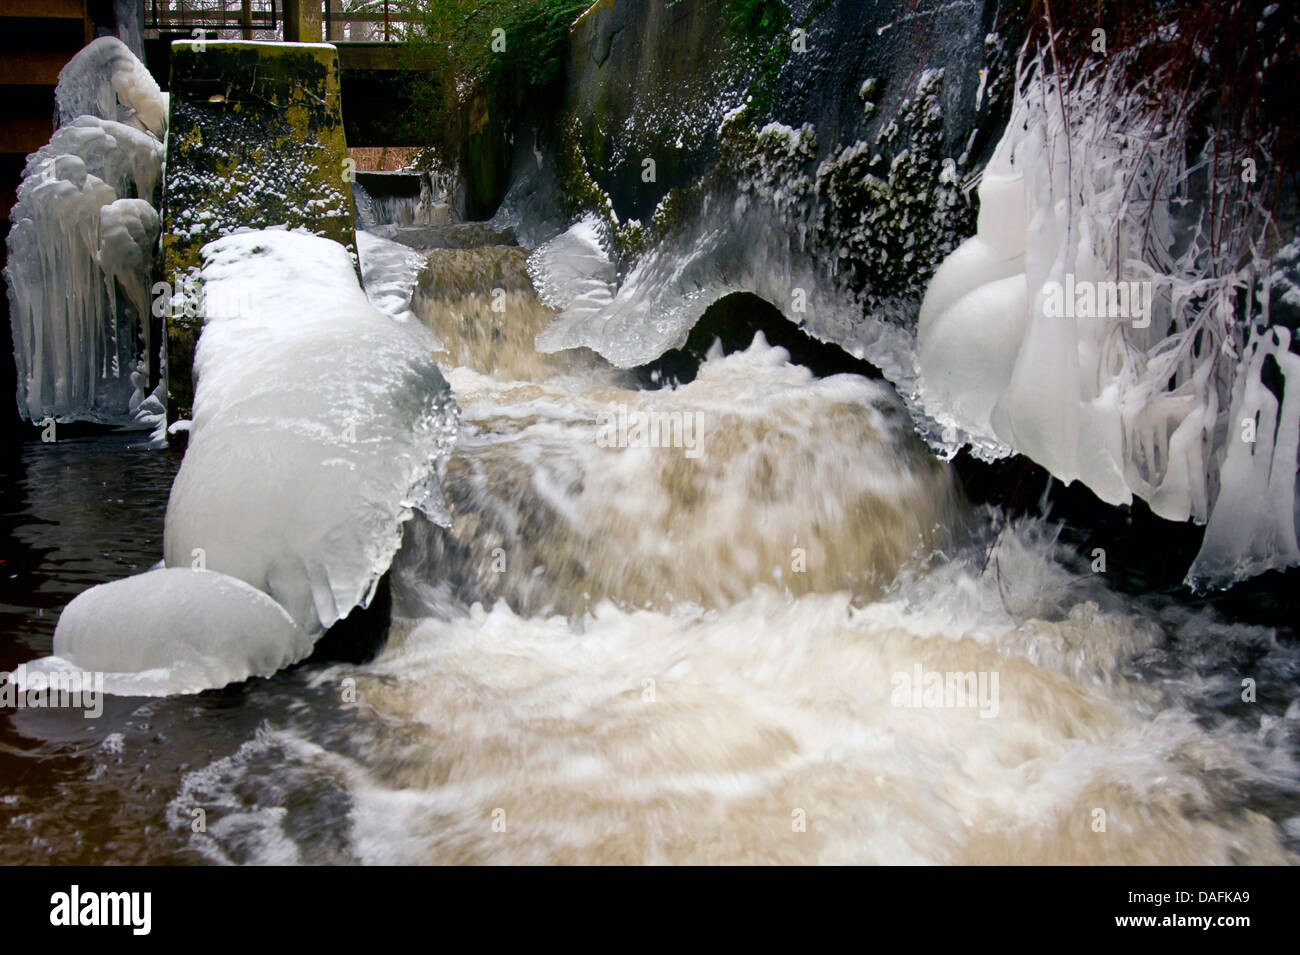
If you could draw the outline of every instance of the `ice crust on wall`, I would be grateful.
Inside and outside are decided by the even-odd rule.
[[[438,476],[458,428],[458,413],[432,354],[439,343],[422,323],[398,321],[374,308],[357,282],[348,250],[331,240],[281,229],[235,233],[205,246],[202,272],[204,328],[195,356],[196,394],[188,448],[169,500],[164,539],[166,566],[186,568],[199,559],[206,568],[239,578],[273,597],[313,639],[356,606],[366,604],[400,544],[401,526],[418,507],[436,520],[446,518]]]
[[[53,655],[27,664],[28,674],[76,671],[103,672],[105,692],[117,695],[153,696],[196,692],[257,676],[267,676],[308,654],[313,641],[273,599],[243,581],[214,571],[167,567],[92,587],[78,595],[61,613],[54,636]]]
[[[732,292],[753,292],[781,309],[785,317],[822,341],[836,341],[856,356],[870,359],[906,393],[912,374],[910,337],[904,330],[876,321],[863,322],[861,308],[815,273],[788,224],[775,218],[770,208],[743,194],[712,199],[686,230],[650,248],[620,278],[598,220],[587,216],[536,249],[529,261],[529,272],[543,302],[561,311],[536,338],[537,349],[545,354],[585,346],[619,367],[628,368],[648,363],[685,342],[692,328],[712,303]],[[800,289],[804,300],[796,305],[793,289]],[[767,236],[766,241],[754,242],[755,233]]]
[[[106,36],[84,48],[61,72],[58,96],[60,125],[47,145],[28,157],[11,218],[7,278],[21,414],[36,422],[47,416],[149,426],[156,416],[148,395],[147,370],[150,356],[158,346],[149,336],[148,286],[158,235],[158,217],[151,203],[161,180],[165,105],[147,72],[120,41]]]
[[[428,265],[425,255],[405,245],[363,230],[356,230],[356,240],[363,285],[367,298],[374,307],[396,319],[403,321],[416,320],[410,307],[415,288]]]
[[[750,292],[765,299],[814,338],[833,343],[879,367],[911,408],[914,368],[910,317],[872,307],[864,316],[864,304],[842,281],[839,262],[846,253],[843,234],[836,231],[831,249],[819,223],[826,212],[821,190],[836,173],[831,159],[812,169],[817,157],[816,136],[810,123],[798,129],[775,121],[753,130],[744,105],[726,112],[717,135],[729,143],[726,161],[706,184],[662,199],[648,226],[638,222],[620,223],[609,202],[549,241],[539,244],[528,269],[544,301],[561,312],[536,339],[541,352],[587,347],[621,368],[648,363],[685,342],[691,329],[712,303],[733,292]],[[651,239],[644,251],[617,256],[611,230]],[[512,221],[520,214],[510,203],[529,208],[528,190],[521,188],[520,196],[508,195],[497,218]],[[926,71],[914,95],[928,103],[937,79]]]
[[[945,259],[930,283],[918,317],[916,358],[920,399],[951,450],[967,440],[982,457],[1021,452],[1067,483],[1079,479],[1108,504],[1128,504],[1138,495],[1167,520],[1210,522],[1188,582],[1198,587],[1225,586],[1263,571],[1300,563],[1296,540],[1296,446],[1300,423],[1300,379],[1285,328],[1256,334],[1240,359],[1235,352],[1240,325],[1234,306],[1235,290],[1253,284],[1246,271],[1216,280],[1205,274],[1197,224],[1176,221],[1176,188],[1185,172],[1174,163],[1182,147],[1157,128],[1135,128],[1121,120],[1123,95],[1103,74],[1070,91],[1069,123],[1063,120],[1060,91],[1040,74],[1021,89],[1003,137],[982,177],[977,233]],[[1260,377],[1268,354],[1290,385],[1280,406]],[[1258,440],[1244,440],[1241,420],[1257,421]]]
[[[543,245],[530,257],[529,270],[542,303],[565,313],[538,337],[539,349],[549,352],[576,346],[569,341],[583,341],[582,325],[612,303],[617,289],[617,274],[608,250],[608,241],[601,233],[601,224],[595,216],[585,216]]]

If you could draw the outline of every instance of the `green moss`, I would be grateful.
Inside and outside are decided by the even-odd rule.
[[[797,130],[774,123],[758,129],[753,120],[755,111],[750,104],[730,114],[718,130],[718,146],[721,161],[741,188],[754,190],[780,205],[802,203],[811,198],[812,182],[807,170],[817,157],[818,143],[813,125],[806,124]]]
[[[200,268],[202,245],[237,229],[282,226],[305,229],[339,242],[355,252],[352,203],[338,82],[337,53],[332,47],[209,41],[202,46],[187,42],[175,43],[172,56],[171,103],[164,197],[163,248],[164,279],[178,289]],[[182,314],[167,317],[169,412],[172,419],[189,416],[193,349],[198,330],[196,317]]]
[[[558,141],[557,161],[560,185],[567,212],[572,218],[593,213],[606,223],[618,259],[625,262],[664,238],[682,219],[688,196],[699,191],[693,187],[687,189],[671,188],[658,203],[649,222],[644,224],[637,219],[619,220],[614,211],[611,198],[592,175],[580,145],[581,125],[575,117],[571,117],[562,128]]]
[[[834,246],[852,287],[861,294],[869,309],[895,299],[920,297],[939,262],[966,236],[974,232],[975,209],[961,191],[962,166],[943,154],[943,120],[940,99],[944,73],[936,70],[924,72],[914,92],[873,139],[840,149],[819,167],[815,178],[820,212],[817,225],[824,241]]]

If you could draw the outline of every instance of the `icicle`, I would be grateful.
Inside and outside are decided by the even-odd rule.
[[[1066,482],[1080,480],[1107,504],[1127,504],[1136,493],[1168,520],[1210,518],[1217,467],[1219,492],[1203,549],[1188,580],[1199,586],[1225,585],[1268,568],[1300,563],[1296,544],[1294,491],[1300,394],[1286,396],[1280,410],[1258,376],[1267,353],[1287,375],[1299,360],[1286,349],[1290,333],[1278,328],[1234,374],[1223,376],[1220,357],[1238,334],[1237,290],[1250,285],[1251,256],[1213,250],[1194,217],[1177,227],[1169,207],[1187,191],[1186,130],[1164,128],[1129,100],[1120,71],[1109,66],[1077,79],[1067,95],[1038,64],[1022,74],[1012,118],[981,180],[978,234],[957,248],[935,272],[916,323],[918,389],[927,415],[977,448],[1008,448],[1028,456]],[[1259,418],[1260,443],[1244,445],[1233,439],[1243,415]],[[1237,272],[1221,263],[1247,261]]]
[[[148,389],[148,380],[139,380],[154,344],[150,339],[148,290],[159,217],[150,203],[161,179],[164,146],[143,126],[161,131],[164,106],[147,73],[119,41],[104,37],[79,53],[60,75],[59,100],[62,125],[47,144],[28,158],[11,217],[7,277],[20,411],[28,419],[82,419],[123,424],[133,422]],[[115,283],[120,285],[131,308],[120,308]],[[86,109],[90,113],[71,118],[68,110]]]
[[[1227,585],[1271,569],[1280,569],[1300,563],[1295,514],[1297,453],[1300,442],[1300,357],[1290,352],[1291,332],[1283,326],[1254,332],[1238,373],[1228,420],[1227,453],[1219,477],[1220,489],[1199,553],[1188,575],[1188,583],[1197,588]],[[1271,357],[1283,378],[1281,403],[1265,383],[1263,373]]]
[[[149,72],[122,41],[114,37],[100,37],[79,51],[60,72],[56,93],[57,118],[60,127],[83,115],[120,121],[152,133],[160,138],[165,134],[168,102]]]

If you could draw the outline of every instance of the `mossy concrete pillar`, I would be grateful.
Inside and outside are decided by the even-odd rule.
[[[355,252],[351,173],[342,121],[337,49],[329,44],[222,41],[177,41],[172,45],[169,125],[164,192],[163,253],[164,280],[179,294],[166,316],[170,421],[189,417],[193,390],[192,364],[200,323],[193,294],[202,246],[239,228],[298,227],[335,240]]]
[[[283,11],[285,40],[293,42],[319,42],[322,38],[322,5],[319,0],[284,0]]]

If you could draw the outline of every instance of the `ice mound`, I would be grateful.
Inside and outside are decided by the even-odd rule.
[[[104,691],[116,695],[157,696],[195,692],[258,676],[267,676],[309,654],[313,641],[274,600],[243,581],[216,572],[182,568],[165,568],[96,586],[81,593],[62,611],[54,636],[52,656],[26,664],[27,674],[78,671],[104,672]]]
[[[164,107],[147,72],[120,41],[106,36],[81,51],[61,73],[58,97],[60,125],[49,143],[28,157],[11,217],[7,277],[20,412],[32,421],[52,417],[148,426],[156,416],[152,409],[138,415],[148,393],[147,371],[155,344],[149,338],[148,282],[159,228],[152,201],[162,175]]]
[[[565,231],[539,248],[530,260],[530,271],[542,302],[550,307],[566,312],[564,325],[557,323],[556,331],[546,330],[545,337],[562,337],[559,328],[579,323],[611,303],[616,290],[617,272],[607,250],[607,243],[601,233],[599,220],[592,214],[578,221]]]
[[[1157,515],[1173,521],[1209,522],[1209,531],[1188,582],[1198,587],[1225,586],[1252,574],[1300,563],[1296,539],[1296,436],[1300,426],[1300,396],[1293,385],[1278,402],[1264,383],[1267,354],[1283,380],[1299,383],[1286,329],[1269,331],[1238,356],[1248,326],[1236,314],[1240,293],[1258,283],[1246,228],[1242,229],[1243,252],[1215,265],[1190,195],[1184,162],[1186,131],[1159,125],[1117,78],[1120,71],[1102,69],[1063,92],[1039,71],[1021,82],[1010,122],[982,178],[977,234],[954,250],[932,277],[918,317],[916,361],[919,397],[952,451],[965,440],[984,456],[1021,452],[1067,483],[1080,480],[1108,504],[1123,505],[1143,497]],[[1258,439],[1242,430],[1245,417],[1257,424]],[[1267,323],[1267,309],[1252,320]]]
[[[167,100],[146,68],[122,41],[114,37],[100,37],[79,51],[61,70],[55,95],[59,126],[86,115],[122,122],[150,132],[161,139],[166,134]]]
[[[168,568],[198,565],[239,578],[273,597],[313,639],[356,606],[366,604],[400,544],[402,524],[417,507],[437,519],[445,515],[438,475],[457,430],[458,413],[432,355],[438,341],[419,322],[400,322],[374,308],[358,283],[348,251],[331,240],[281,229],[236,233],[204,246],[202,271],[204,327],[195,356],[196,392],[188,448],[169,500],[163,545]]]

